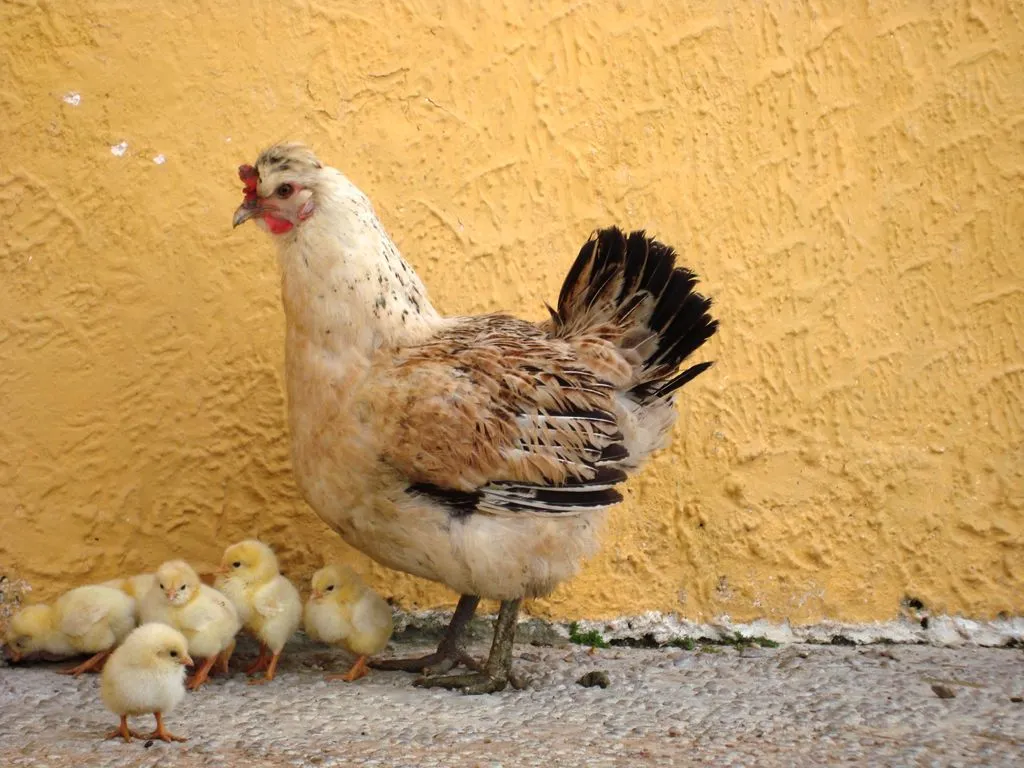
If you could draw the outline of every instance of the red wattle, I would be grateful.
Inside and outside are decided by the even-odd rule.
[[[278,218],[270,214],[264,214],[264,220],[269,230],[273,234],[283,234],[289,231],[293,228],[293,223],[285,219]]]

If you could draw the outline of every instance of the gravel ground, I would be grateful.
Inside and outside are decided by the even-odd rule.
[[[589,653],[585,648],[517,646],[516,665],[529,681],[528,689],[480,697],[413,688],[409,674],[376,672],[355,684],[323,682],[323,669],[343,665],[345,657],[298,642],[284,658],[280,678],[267,686],[247,686],[241,673],[211,682],[166,719],[171,731],[190,737],[186,744],[102,741],[100,736],[117,721],[99,702],[97,676],[72,679],[54,674],[52,665],[0,669],[0,766],[162,766],[498,766],[833,765],[1024,765],[1024,703],[1012,701],[1024,695],[1024,654],[1018,649],[944,649],[922,646],[847,647],[794,645],[776,649],[711,646],[696,650],[611,648]],[[607,671],[610,687],[583,688],[575,680],[593,669]],[[239,667],[253,648],[241,645]],[[403,655],[420,649],[402,645],[394,650]],[[932,686],[955,696],[941,699]],[[135,725],[150,730],[151,717]]]

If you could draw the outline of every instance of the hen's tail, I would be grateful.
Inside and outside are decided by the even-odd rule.
[[[697,276],[687,269],[675,266],[676,253],[672,248],[637,231],[626,236],[617,227],[597,231],[582,248],[560,291],[557,311],[550,308],[553,335],[568,337],[584,333],[597,335],[614,342],[634,365],[634,378],[628,391],[639,404],[666,397],[708,368],[712,363],[701,363],[679,371],[684,360],[716,332],[718,323],[710,315],[711,300],[694,291]]]

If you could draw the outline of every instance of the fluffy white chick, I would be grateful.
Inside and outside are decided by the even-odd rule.
[[[258,659],[246,670],[251,675],[264,670],[264,676],[249,683],[265,683],[274,679],[278,662],[285,645],[299,627],[302,616],[302,602],[298,591],[290,581],[280,573],[276,556],[271,548],[258,540],[246,540],[227,547],[222,558],[216,583],[217,588],[232,600],[247,630],[258,639],[260,646]]]
[[[108,733],[107,738],[121,737],[128,743],[132,737],[168,741],[185,741],[186,739],[168,732],[163,722],[163,714],[171,712],[184,698],[185,667],[194,664],[187,650],[188,640],[174,628],[161,623],[144,624],[132,632],[120,647],[113,652],[102,673],[100,693],[105,706],[120,717],[119,727]],[[153,713],[156,721],[156,730],[150,734],[141,734],[129,728],[127,717]]]
[[[14,663],[29,655],[41,653],[64,658],[82,654],[91,654],[90,658],[76,666],[60,672],[76,676],[102,666],[112,650],[136,627],[135,601],[122,591],[105,586],[89,585],[70,590],[62,595],[51,605],[38,604],[28,606],[13,617],[6,633],[7,654]]]
[[[136,601],[136,620],[138,624],[142,622],[140,613],[142,600],[148,593],[155,582],[155,575],[147,573],[112,579],[101,583],[100,586],[105,586],[120,590]]]
[[[142,601],[141,614],[143,622],[162,622],[181,632],[186,637],[190,657],[204,660],[188,683],[189,690],[195,690],[206,682],[215,663],[219,662],[220,672],[227,674],[230,657],[235,647],[235,637],[242,626],[235,607],[227,597],[215,589],[202,583],[196,571],[185,561],[175,560],[164,563],[157,569],[153,586]]]
[[[370,588],[354,570],[345,565],[329,565],[315,572],[311,580],[312,593],[305,606],[304,623],[306,634],[315,641],[340,645],[358,658],[346,673],[326,676],[328,680],[341,680],[350,682],[368,674],[367,659],[385,648],[393,632],[392,612],[386,601]]]

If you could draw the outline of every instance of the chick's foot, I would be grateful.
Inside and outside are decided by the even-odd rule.
[[[77,677],[86,672],[100,672],[106,660],[110,654],[110,651],[103,651],[95,654],[87,660],[76,666],[64,669],[58,671],[59,674],[65,675],[69,675]]]
[[[121,721],[118,727],[110,731],[105,735],[105,739],[110,740],[110,739],[121,738],[126,742],[130,743],[132,738],[145,738],[147,737],[143,734],[128,727],[127,716],[121,716]]]
[[[369,670],[367,667],[367,656],[360,656],[357,660],[347,672],[342,674],[333,674],[325,676],[325,680],[330,681],[337,681],[352,682],[369,674]]]
[[[186,686],[190,691],[194,691],[207,682],[211,670],[214,664],[217,660],[219,656],[212,656],[205,659],[203,664],[187,681]]]
[[[166,728],[163,722],[161,713],[154,713],[157,726],[155,730],[150,734],[143,737],[149,739],[158,739],[167,742],[185,742],[188,738],[175,735],[169,732]]]
[[[370,662],[372,668],[387,671],[401,671],[432,675],[443,674],[460,665],[472,670],[479,670],[481,665],[463,649],[463,637],[465,629],[475,612],[480,598],[472,595],[462,595],[444,636],[440,643],[436,652],[419,657],[412,658],[377,660]]]

